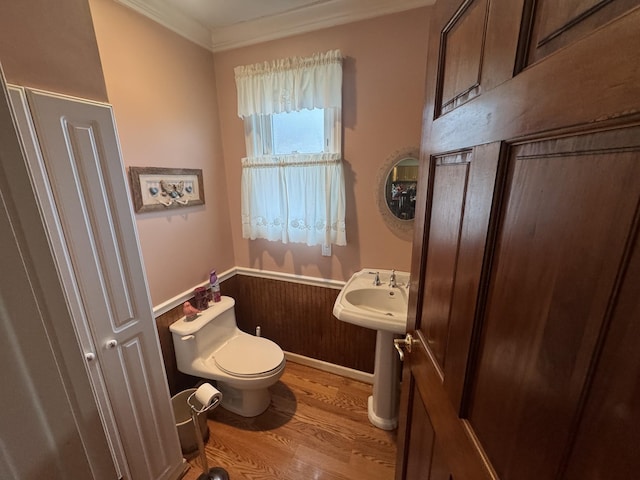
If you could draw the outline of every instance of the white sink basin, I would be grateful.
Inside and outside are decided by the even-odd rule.
[[[398,373],[398,356],[394,348],[393,340],[398,334],[405,335],[407,326],[408,292],[409,273],[396,271],[396,287],[388,286],[392,270],[365,269],[353,275],[340,292],[334,305],[333,313],[339,320],[372,329],[377,330],[373,386],[373,395],[368,398],[368,417],[372,424],[382,429],[391,430],[397,428],[398,418],[398,404],[400,379]],[[379,276],[380,285],[374,285],[376,272]]]
[[[342,289],[334,305],[333,315],[340,320],[367,328],[401,334],[406,333],[408,299],[408,289],[409,273],[396,271],[396,287],[389,287],[389,281],[392,270],[364,269],[359,272],[355,273]],[[380,285],[373,285],[376,271],[379,275]]]

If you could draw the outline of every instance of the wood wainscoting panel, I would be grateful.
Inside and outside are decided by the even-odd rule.
[[[239,328],[245,332],[255,334],[257,325],[261,327],[261,335],[274,341],[285,351],[367,373],[373,373],[376,339],[375,331],[340,321],[333,316],[332,312],[339,290],[335,289],[237,274],[221,282],[221,293],[235,299],[236,320]],[[155,318],[170,391],[172,395],[195,385],[199,379],[177,371],[174,346],[169,326],[183,316],[181,304]]]
[[[376,337],[375,331],[343,322],[334,317],[331,310],[340,291],[336,289],[238,274],[225,281],[221,286],[223,295],[228,295],[236,299],[236,315],[239,328],[249,333],[255,333],[257,325],[261,327],[262,336],[273,340],[285,351],[368,373],[373,373]]]

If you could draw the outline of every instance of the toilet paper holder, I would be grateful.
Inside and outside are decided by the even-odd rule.
[[[187,402],[193,412],[199,414],[214,408],[218,406],[222,398],[222,393],[208,383],[204,383],[199,387],[187,398]],[[201,406],[199,407],[191,400],[195,398]]]
[[[207,460],[201,431],[199,427],[198,415],[209,410],[216,408],[222,400],[222,394],[209,383],[204,383],[199,387],[187,399],[187,404],[190,406],[193,425],[195,430],[203,473],[198,478],[198,480],[228,480],[229,476],[227,471],[220,467],[216,467],[209,469]],[[200,406],[194,404],[193,399],[197,400]]]

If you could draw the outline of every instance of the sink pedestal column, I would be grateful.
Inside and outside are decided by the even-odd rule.
[[[373,425],[384,430],[392,430],[397,427],[398,419],[399,382],[398,365],[399,359],[393,343],[396,334],[386,331],[378,330],[377,334],[375,358],[373,389],[373,395],[368,398],[368,418]]]

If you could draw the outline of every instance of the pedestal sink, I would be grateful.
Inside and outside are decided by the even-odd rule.
[[[397,335],[406,333],[407,317],[409,272],[395,272],[395,282],[390,282],[393,271],[367,268],[355,273],[342,289],[334,305],[333,314],[339,320],[372,329],[377,330],[374,372],[373,393],[368,400],[368,417],[372,424],[381,429],[391,430],[397,427],[399,389],[398,356],[392,342]]]

